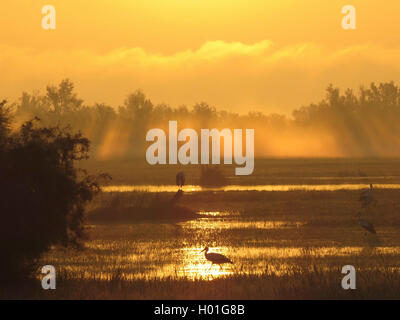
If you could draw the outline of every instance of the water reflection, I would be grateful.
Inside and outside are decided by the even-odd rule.
[[[182,275],[188,278],[194,279],[198,278],[205,279],[214,279],[212,278],[233,274],[234,270],[233,266],[230,264],[225,264],[221,266],[216,265],[212,265],[211,262],[207,261],[204,255],[205,254],[200,251],[204,248],[198,247],[192,247],[188,248],[185,248],[181,250],[182,258]],[[212,248],[212,252],[221,253],[227,255],[228,249],[225,247],[219,247],[217,248]]]
[[[317,191],[326,191],[349,190],[358,190],[366,188],[369,188],[369,185],[363,184],[319,184],[315,185],[311,184],[291,184],[289,185],[232,185],[216,188],[203,188],[197,185],[187,185],[182,188],[184,192],[214,191],[218,191],[222,192],[227,191],[292,191],[296,190]],[[102,192],[177,192],[177,186],[173,185],[112,185],[110,186],[102,186]],[[374,189],[400,189],[400,184],[374,184]]]
[[[204,232],[210,232],[210,230],[235,229],[273,229],[294,228],[298,228],[304,225],[304,222],[296,221],[277,221],[263,220],[259,221],[221,217],[212,219],[206,218],[201,218],[194,220],[190,220],[180,224],[181,225],[186,228],[193,229],[200,229]]]
[[[63,264],[63,270],[67,271],[71,277],[108,281],[119,279],[131,280],[144,279],[150,280],[171,278],[172,279],[183,278],[193,280],[211,280],[232,275],[255,274],[260,274],[280,276],[299,274],[307,270],[311,272],[314,265],[310,262],[316,259],[326,259],[319,262],[320,270],[328,271],[332,269],[329,258],[336,259],[341,257],[355,259],[360,256],[365,248],[361,247],[324,247],[308,249],[300,247],[212,247],[210,251],[224,254],[232,260],[234,264],[224,264],[221,269],[217,264],[211,267],[211,263],[205,259],[204,253],[201,253],[202,247],[194,246],[173,250],[170,255],[165,254],[161,260],[155,256],[149,257],[140,253],[134,253],[125,255],[120,252],[111,256],[106,253],[101,255],[105,260],[100,257],[86,257],[82,256],[68,261],[53,261],[53,263],[58,262]],[[400,247],[380,247],[369,253],[382,258],[387,255],[399,255]],[[390,269],[399,271],[400,267],[397,263],[393,265],[374,266],[368,265],[359,268],[365,270],[374,269],[383,270]],[[326,260],[326,263],[320,263]]]
[[[316,240],[301,236],[301,232],[308,232],[303,221],[263,220],[249,220],[234,212],[212,211],[202,211],[202,218],[178,223],[174,225],[168,224],[96,225],[90,226],[91,238],[86,244],[86,250],[73,253],[54,249],[44,256],[45,263],[56,265],[62,270],[67,271],[70,277],[108,281],[119,279],[133,280],[142,279],[150,280],[163,279],[198,279],[211,280],[222,277],[241,275],[270,275],[281,276],[299,274],[311,270],[316,263],[321,270],[332,270],[332,265],[342,265],[355,262],[360,270],[374,269],[384,271],[388,269],[400,270],[400,247],[398,242],[384,242],[385,235],[389,228],[381,228],[380,235],[383,241],[381,246],[362,245],[357,241],[355,246],[349,242],[341,246],[337,246],[331,242],[327,243],[323,236]],[[234,264],[224,264],[222,268],[207,261],[202,250],[204,245],[210,245],[210,251],[226,255]],[[298,238],[284,238],[293,231],[300,232]],[[177,225],[182,232],[177,236],[174,232]]]
[[[228,216],[232,216],[234,215],[239,216],[240,213],[238,212],[234,213],[230,212],[214,211],[199,211],[198,214],[205,217],[219,217]]]

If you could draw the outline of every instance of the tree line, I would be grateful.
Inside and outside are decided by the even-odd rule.
[[[24,92],[13,105],[13,116],[18,124],[36,117],[40,119],[43,126],[58,124],[71,126],[72,130],[82,132],[92,143],[91,155],[95,158],[103,159],[144,157],[146,144],[145,137],[147,130],[154,128],[167,128],[169,120],[178,120],[180,128],[188,127],[196,129],[205,128],[254,128],[256,132],[256,156],[296,155],[295,149],[302,145],[304,155],[324,156],[323,149],[324,143],[323,139],[327,139],[335,148],[336,156],[400,156],[399,141],[400,128],[397,124],[400,119],[400,89],[394,82],[372,83],[367,87],[361,87],[356,91],[348,89],[343,92],[331,85],[327,87],[325,96],[319,103],[312,103],[295,109],[290,116],[276,113],[272,114],[250,111],[246,115],[217,109],[204,102],[197,103],[190,108],[185,105],[174,107],[164,103],[154,104],[140,89],[128,95],[121,106],[111,106],[104,103],[86,104],[78,97],[71,80],[65,79],[56,86],[48,86],[44,94],[31,94]]]

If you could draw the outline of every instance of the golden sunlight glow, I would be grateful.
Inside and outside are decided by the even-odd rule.
[[[292,184],[288,185],[229,185],[224,187],[210,188],[202,188],[201,186],[189,185],[183,186],[182,188],[184,192],[193,192],[205,190],[212,191],[291,191],[296,190],[319,191],[353,190],[358,190],[365,189],[368,184],[362,184],[356,183],[354,184],[311,184],[307,185],[303,184],[297,185]],[[142,192],[177,192],[177,186],[173,185],[111,185],[102,187],[102,192],[135,192],[133,191]],[[400,189],[400,184],[380,184],[378,183],[373,185],[377,189]],[[336,177],[326,177],[334,179]]]
[[[390,81],[399,69],[400,49],[393,35],[400,33],[400,25],[397,20],[400,5],[399,1],[355,0],[351,2],[357,9],[357,30],[346,31],[341,28],[343,2],[338,0],[323,2],[315,0],[299,1],[292,0],[274,1],[255,0],[219,1],[172,0],[100,1],[92,2],[53,0],[53,4],[57,11],[57,30],[47,31],[41,28],[41,13],[42,1],[7,0],[0,3],[1,12],[7,12],[0,21],[1,38],[0,57],[2,72],[9,76],[0,78],[1,93],[9,98],[17,98],[23,90],[41,90],[50,83],[54,84],[67,76],[73,80],[82,96],[88,103],[103,102],[118,106],[129,92],[141,87],[156,103],[165,102],[175,106],[183,104],[191,105],[202,100],[218,107],[240,112],[251,110],[288,113],[293,109],[322,97],[324,88],[331,82],[341,87],[354,87],[374,81]]]

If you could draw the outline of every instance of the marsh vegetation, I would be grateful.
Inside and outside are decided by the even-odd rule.
[[[117,200],[119,207],[143,206],[151,207],[151,203],[161,203],[173,197],[173,192],[107,192],[100,194],[88,208],[88,223],[86,227],[89,237],[83,251],[67,250],[55,247],[42,257],[42,263],[56,265],[58,273],[58,288],[53,292],[46,292],[40,289],[38,280],[36,289],[32,286],[14,295],[39,298],[152,299],[324,299],[336,298],[343,299],[385,298],[394,299],[400,298],[400,203],[395,199],[400,199],[400,189],[377,189],[373,191],[378,203],[366,211],[365,215],[375,226],[378,235],[369,234],[358,225],[355,215],[360,209],[359,190],[314,191],[302,190],[274,191],[218,191],[205,189],[186,193],[179,204],[198,213],[199,217],[183,221],[166,219],[146,221],[141,220],[128,223],[115,220],[95,224],[90,216],[97,207],[106,207],[106,203],[115,203],[106,210],[111,217],[115,213],[114,206]],[[346,264],[355,265],[357,272],[357,290],[343,290],[341,286],[341,268]],[[214,252],[224,253],[235,264],[211,267],[200,251],[207,245]],[[315,170],[321,170],[323,166],[317,165]]]
[[[119,109],[103,104],[88,106],[75,94],[73,83],[66,79],[57,86],[48,86],[45,94],[25,94],[5,111],[6,102],[0,103],[0,160],[13,170],[2,170],[1,202],[3,262],[17,252],[24,261],[26,248],[38,266],[52,264],[57,269],[57,290],[41,290],[39,269],[31,273],[31,278],[0,289],[0,298],[115,299],[243,299],[400,298],[400,163],[398,146],[400,90],[394,83],[372,84],[356,93],[349,89],[344,94],[330,85],[322,102],[294,110],[291,117],[250,112],[247,116],[218,110],[205,103],[198,103],[191,108],[155,105],[140,91],[130,94]],[[255,170],[250,176],[235,176],[233,165],[203,168],[193,165],[151,166],[142,159],[146,148],[145,133],[151,127],[163,127],[171,118],[193,128],[255,127]],[[211,268],[201,251],[206,246],[229,257],[234,264]],[[349,263],[357,269],[357,289],[344,291],[341,286],[341,268]],[[359,200],[362,187],[367,189],[370,183],[374,183],[374,205],[362,208]],[[179,201],[172,201],[179,188],[175,184],[175,174],[184,169],[186,178]],[[367,233],[359,224],[356,215],[360,210],[376,231],[376,235]],[[100,186],[97,178],[108,172],[114,180]],[[83,250],[64,246],[78,241]],[[60,129],[71,123],[71,130]]]

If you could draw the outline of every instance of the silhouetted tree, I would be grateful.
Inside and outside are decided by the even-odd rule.
[[[53,109],[52,111],[58,114],[63,114],[69,112],[78,111],[82,106],[83,100],[77,98],[77,96],[74,92],[74,85],[69,79],[65,79],[61,81],[58,87],[54,86],[47,86],[47,97]]]
[[[7,101],[3,100],[0,104],[0,145],[4,144],[7,136],[9,134],[10,128],[10,110],[6,106]]]
[[[40,127],[36,125],[38,119],[26,122],[17,132],[11,133],[6,128],[11,124],[4,115],[5,105],[0,104],[0,132],[7,132],[0,147],[0,277],[11,279],[17,277],[26,276],[42,253],[55,244],[79,246],[84,236],[83,220],[84,206],[99,190],[98,177],[93,177],[75,167],[75,161],[86,159],[89,151],[89,140],[79,133],[75,134],[70,133],[69,128],[63,129],[57,126],[53,127]]]

